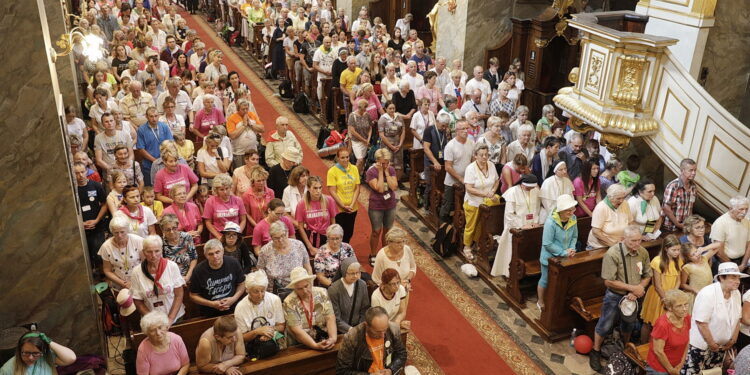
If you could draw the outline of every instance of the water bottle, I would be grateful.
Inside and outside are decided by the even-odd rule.
[[[577,329],[575,327],[572,331],[571,335],[570,344],[571,347],[574,347],[574,343],[576,336]]]

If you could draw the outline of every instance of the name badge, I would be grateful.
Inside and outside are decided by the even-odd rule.
[[[390,193],[387,193],[383,195],[383,199],[386,200],[390,199],[391,196]]]
[[[442,151],[438,151],[438,158],[443,158],[443,153]]]
[[[86,212],[91,210],[91,206],[90,205],[86,205],[81,207],[82,212]]]
[[[526,216],[526,220],[529,221],[533,220],[534,216],[534,215],[530,213],[531,214],[527,214]]]

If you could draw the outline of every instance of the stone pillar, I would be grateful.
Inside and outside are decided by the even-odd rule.
[[[5,158],[0,158],[0,183],[3,192],[0,197],[0,256],[0,284],[3,288],[0,298],[0,327],[4,328],[34,322],[55,341],[70,347],[78,354],[106,355],[87,259],[83,230],[80,222],[76,190],[69,164],[63,129],[62,94],[54,64],[50,63],[48,48],[52,47],[45,11],[45,0],[1,1],[0,12],[6,16],[0,26],[0,43],[8,53],[4,55],[4,85],[0,99],[0,130]]]
[[[79,93],[76,74],[73,66],[73,57],[71,53],[70,55],[58,58],[56,64],[56,70],[63,100],[65,106],[72,105],[79,106]],[[54,0],[50,1],[45,1],[45,11],[52,41],[54,43],[60,35],[68,31],[65,22],[62,4],[59,0]],[[79,116],[83,115],[79,113]]]
[[[709,29],[715,25],[714,10],[717,0],[685,0],[681,3],[668,0],[641,0],[636,7],[636,12],[650,17],[646,26],[645,34],[669,37],[679,39],[678,43],[670,47],[670,50],[690,73],[694,78],[698,79],[705,48],[709,33]]]
[[[448,63],[448,67],[451,68],[451,61],[455,59],[464,60],[465,41],[467,29],[467,18],[468,6],[467,1],[458,1],[455,12],[451,13],[448,8],[448,6],[443,3],[439,6],[437,22],[437,34],[436,57],[444,57]],[[466,63],[464,67],[466,71]]]
[[[505,38],[503,37],[512,31],[512,24],[511,20],[514,0],[496,0],[492,1],[480,0],[468,0],[468,6],[465,25],[466,29],[464,46],[468,46],[464,52],[464,69],[470,76],[474,66],[479,65],[485,67],[485,50],[498,47],[498,43]],[[507,67],[500,67],[501,72],[507,71]]]

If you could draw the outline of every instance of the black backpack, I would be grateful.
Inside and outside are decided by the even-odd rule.
[[[294,98],[291,81],[284,79],[278,87],[280,96],[283,98],[290,99]]]
[[[456,232],[454,227],[449,223],[442,223],[438,229],[433,240],[432,245],[433,251],[444,258],[449,256],[455,252],[458,246],[458,242],[456,239]]]
[[[298,113],[306,114],[310,113],[310,109],[309,100],[307,96],[303,91],[295,96],[292,107],[295,112]]]
[[[326,146],[325,142],[328,137],[330,136],[331,132],[327,125],[325,125],[320,127],[320,129],[317,140],[316,145],[317,149],[319,150],[325,147]]]

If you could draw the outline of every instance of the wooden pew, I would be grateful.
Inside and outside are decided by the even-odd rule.
[[[645,374],[646,370],[648,366],[647,361],[649,348],[649,344],[644,344],[637,346],[631,342],[625,345],[623,352],[633,363],[639,367],[639,374]]]
[[[462,240],[465,226],[466,223],[464,210],[463,205],[465,194],[465,184],[456,183],[454,186],[454,208],[452,218],[453,219],[452,224],[455,229],[455,233],[462,239],[459,242],[459,249],[463,248]]]
[[[446,173],[444,167],[437,171],[431,166],[431,183],[432,187],[430,193],[430,203],[428,208],[429,214],[425,223],[433,232],[436,232],[440,224],[439,212],[443,197],[445,173]]]
[[[329,100],[334,100],[334,98],[330,98],[331,94],[331,86],[332,80],[329,78],[321,78],[320,82],[322,86],[322,96],[319,100],[320,104],[320,111],[319,116],[323,124],[328,125],[332,120],[328,118],[327,111],[327,107]],[[335,106],[334,108],[334,114],[335,112]],[[317,91],[317,85],[316,88]]]
[[[424,170],[424,153],[423,149],[418,149],[408,148],[406,151],[408,156],[410,165],[411,167],[409,175],[409,189],[408,194],[402,195],[400,199],[409,209],[423,221],[419,208],[418,191],[420,185],[424,184],[425,181],[421,179],[420,175]]]
[[[603,248],[588,251],[580,252],[569,258],[553,258],[549,260],[548,286],[545,295],[545,308],[538,322],[543,329],[542,335],[548,340],[556,341],[569,337],[571,329],[585,324],[588,331],[593,330],[594,323],[598,317],[597,302],[599,308],[606,289],[601,275],[602,259],[608,249]],[[662,245],[662,240],[658,239],[654,241],[643,242],[642,246],[647,249],[651,257],[658,255]],[[573,302],[576,298],[581,299],[582,311],[575,311],[577,302]]]
[[[506,289],[510,297],[522,307],[525,306],[525,297],[522,292],[521,288],[521,284],[524,279],[529,276],[538,276],[541,272],[540,258],[541,252],[543,232],[543,226],[529,229],[511,229],[512,239],[512,249],[509,275],[507,280]],[[577,225],[580,232],[588,233],[590,231],[591,221],[590,217],[579,219]]]
[[[171,327],[170,331],[180,336],[186,346],[191,363],[195,363],[195,350],[199,341],[201,334],[209,328],[213,327],[214,322],[217,318],[212,318],[200,319],[188,322],[176,324]],[[137,349],[141,342],[146,339],[146,334],[141,332],[133,334],[131,335],[132,348],[137,351]]]
[[[481,205],[479,208],[479,215],[478,222],[481,223],[480,230],[480,237],[475,255],[475,264],[481,276],[491,283],[492,276],[490,275],[491,269],[490,256],[496,252],[497,244],[493,237],[496,235],[501,235],[504,228],[504,207],[506,203],[502,202],[496,206],[491,206]]]

